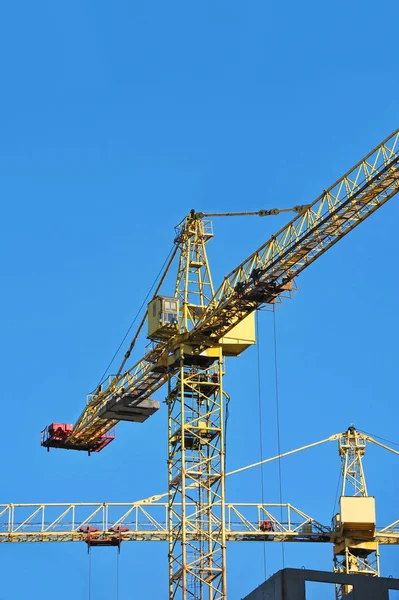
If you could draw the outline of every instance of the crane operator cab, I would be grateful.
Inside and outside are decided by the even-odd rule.
[[[158,339],[167,339],[178,331],[179,305],[179,301],[176,297],[158,296],[151,301],[148,305],[148,338],[155,340]]]

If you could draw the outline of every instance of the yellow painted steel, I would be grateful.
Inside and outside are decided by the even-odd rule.
[[[158,296],[151,301],[148,306],[148,315],[147,319],[148,325],[148,337],[155,340],[163,339],[167,339],[177,332],[179,312],[179,302],[177,298],[173,297]]]
[[[379,576],[379,540],[376,535],[376,521],[375,498],[367,496],[367,489],[362,460],[366,449],[366,438],[352,426],[338,437],[338,444],[343,476],[339,513],[334,517],[333,526],[336,536],[334,547],[334,571],[349,574],[359,574],[371,576]],[[336,585],[336,599],[340,600],[352,591],[352,586],[342,585]]]
[[[87,533],[81,530],[88,527],[99,529],[91,535],[100,539],[118,535],[116,528],[124,529],[120,534],[122,541],[168,541],[168,502],[156,502],[141,501],[130,503],[81,503],[0,504],[0,543],[57,542],[87,542]],[[323,525],[313,518],[290,504],[236,503],[226,503],[225,507],[226,541],[295,542],[335,543],[338,537],[334,529]],[[384,545],[399,545],[399,520],[386,527],[375,532],[375,540]],[[259,524],[263,521],[271,521],[274,531],[262,531]],[[193,512],[201,510],[195,503],[188,503],[188,509]],[[188,537],[194,539],[197,535],[197,527],[194,526]]]
[[[368,496],[341,496],[340,501],[340,533],[343,535],[353,535],[356,533],[358,535],[374,536],[376,525],[376,517],[375,498]]]
[[[179,299],[182,308],[181,315],[181,332],[186,333],[195,326],[206,310],[212,303],[214,292],[213,284],[206,249],[206,244],[213,236],[212,223],[208,220],[199,219],[193,211],[176,227],[176,234],[175,243],[180,247],[180,255],[175,290],[175,297]]]
[[[110,430],[117,422],[100,420],[97,413],[114,394],[127,390],[144,399],[149,397],[167,381],[167,373],[154,370],[154,366],[183,341],[211,346],[215,344],[249,314],[262,305],[280,302],[285,293],[289,294],[289,286],[293,278],[395,195],[399,189],[398,129],[386,139],[277,233],[226,277],[216,293],[212,295],[212,285],[205,253],[198,267],[206,276],[203,280],[196,275],[196,281],[200,290],[197,294],[199,309],[193,309],[186,288],[194,277],[195,264],[191,264],[188,255],[189,247],[187,236],[193,226],[195,237],[202,226],[204,238],[209,239],[213,236],[210,222],[201,220],[191,213],[178,227],[176,240],[181,246],[183,256],[180,260],[178,281],[179,299],[184,307],[182,319],[183,332],[166,341],[158,343],[148,351],[142,359],[117,378],[109,378],[97,393],[88,396],[86,407],[77,422],[70,443],[89,442]],[[189,331],[190,323],[195,326]]]
[[[223,371],[223,359],[220,347],[216,356],[195,357],[191,354],[186,355],[183,344],[179,351],[179,371],[169,377],[167,402],[168,408],[168,430],[169,446],[168,461],[169,483],[169,580],[170,584],[169,598],[210,598],[217,600],[226,598],[226,531],[224,498],[225,460],[223,416],[224,397],[222,385]]]
[[[255,312],[251,313],[231,329],[228,334],[222,337],[219,342],[222,346],[222,352],[224,356],[238,356],[245,350],[256,343],[255,326]]]
[[[145,400],[168,381],[169,478],[166,529],[169,546],[170,576],[169,599],[226,600],[225,544],[228,539],[285,539],[306,536],[308,527],[291,535],[291,529],[268,532],[245,522],[251,533],[236,535],[227,524],[224,493],[224,430],[223,355],[237,355],[254,342],[253,312],[262,306],[275,304],[292,295],[295,277],[399,191],[399,129],[385,140],[312,203],[298,208],[296,217],[226,276],[215,294],[205,245],[213,236],[212,225],[202,214],[191,211],[176,229],[175,243],[180,252],[174,297],[179,301],[180,311],[175,334],[150,324],[152,343],[142,359],[122,374],[121,369],[88,398],[86,405],[67,444],[87,444],[105,434],[118,421],[100,419],[99,412],[110,399],[128,397]],[[344,538],[344,550],[336,551],[336,559],[347,561],[335,567],[355,570],[354,556],[368,564],[369,551],[356,549],[356,540]],[[143,539],[160,539],[166,530],[157,528],[158,521],[150,520],[156,531],[141,534]],[[322,541],[332,541],[331,532],[323,530],[315,536]],[[283,526],[273,519],[263,519],[271,522],[273,528]],[[118,535],[127,537],[131,534],[119,530]],[[386,539],[396,539],[386,530]],[[359,570],[366,572],[358,560]],[[74,531],[74,536],[86,533]]]
[[[205,597],[222,598],[225,593],[224,568],[226,542],[241,541],[331,543],[334,548],[334,567],[337,572],[379,576],[379,545],[399,545],[399,520],[377,531],[374,498],[367,496],[365,477],[361,463],[366,449],[365,440],[375,443],[374,439],[350,427],[347,431],[224,474],[219,462],[223,462],[222,426],[223,415],[217,407],[222,396],[222,356],[219,349],[219,359],[201,370],[186,366],[182,348],[180,372],[169,380],[168,406],[169,424],[169,494],[167,502],[159,502],[165,493],[129,503],[0,504],[0,543],[57,542],[85,542],[90,545],[119,545],[124,541],[158,541],[169,542],[170,574],[170,597]],[[224,503],[223,484],[225,477],[333,440],[338,442],[344,481],[339,512],[331,526],[326,526],[290,504],[240,503]],[[336,598],[343,599],[351,590],[349,586],[341,585],[336,588]],[[395,450],[377,442],[379,446],[398,454]],[[184,410],[179,410],[183,398]]]
[[[262,304],[278,302],[285,286],[297,275],[396,194],[399,190],[399,130],[397,130],[322,194],[302,213],[296,217],[228,275],[224,279],[207,311],[192,333],[193,338],[196,333],[218,339],[228,331],[247,314]]]
[[[115,537],[119,528],[122,541],[168,541],[168,521],[169,503],[149,502],[140,502],[135,503],[106,503],[12,504],[0,505],[0,542],[42,542],[87,541],[87,534],[84,530],[89,526],[93,531],[93,539],[101,539]],[[313,536],[319,536],[319,542],[328,542],[331,532],[312,518],[290,504],[237,503],[225,505],[226,541],[310,541]],[[185,508],[192,513],[191,530],[186,536],[189,541],[195,541],[198,537],[198,522],[202,516],[199,505],[190,501]],[[258,525],[265,520],[270,520],[273,524],[273,532],[265,534]],[[310,525],[312,532],[305,529]]]

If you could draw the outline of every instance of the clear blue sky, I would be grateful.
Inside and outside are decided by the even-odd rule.
[[[2,201],[2,332],[0,346],[2,370],[2,502],[129,501],[166,490],[166,413],[164,408],[144,426],[122,424],[116,441],[101,454],[46,451],[39,446],[39,431],[51,421],[73,422],[83,407],[85,396],[97,382],[172,245],[174,227],[191,208],[204,211],[255,210],[309,202],[398,125],[397,28],[399,9],[393,1],[277,2],[223,0],[195,2],[72,0],[65,2],[16,0],[2,5],[0,23],[1,84],[0,189]],[[397,353],[398,337],[397,226],[399,211],[396,197],[299,277],[300,292],[277,312],[282,449],[290,449],[345,429],[352,421],[357,427],[397,442]],[[57,594],[58,600],[87,599],[88,561],[85,545],[4,545],[0,547],[2,570],[1,600],[37,599]],[[333,445],[288,460],[283,465],[283,499],[328,525],[331,517],[339,471],[337,448]],[[228,467],[235,468],[260,458],[256,352],[254,348],[228,366],[226,385],[231,397]],[[167,597],[167,548],[161,544],[125,544],[120,557],[120,599]],[[208,251],[216,282],[281,226],[287,217],[214,223],[215,237]],[[377,496],[378,521],[382,526],[398,518],[397,458],[370,447],[365,462],[370,494]],[[277,453],[272,353],[272,316],[260,313],[264,455]],[[229,545],[229,599],[239,599],[264,580],[262,544]],[[92,600],[114,598],[116,561],[114,549],[96,549],[92,555]],[[332,547],[285,545],[285,565],[331,569]],[[259,472],[228,481],[228,501],[261,501]],[[265,469],[265,501],[275,502],[279,499],[277,469]],[[382,574],[398,576],[398,549],[381,550]],[[281,547],[267,546],[267,575],[281,568]]]

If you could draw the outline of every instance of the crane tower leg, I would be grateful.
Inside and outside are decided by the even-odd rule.
[[[179,371],[169,377],[167,402],[168,408],[168,458],[169,492],[168,502],[169,528],[169,599],[221,600],[226,598],[226,544],[224,498],[224,398],[222,385],[223,365],[221,349],[213,349],[214,356],[210,357],[201,365],[196,364],[192,354],[186,355],[183,345],[179,351]]]

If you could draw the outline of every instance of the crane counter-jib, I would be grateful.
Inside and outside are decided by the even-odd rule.
[[[179,367],[169,360],[175,349],[183,343],[188,347],[196,345],[201,349],[217,346],[223,337],[258,308],[266,304],[275,304],[284,294],[292,289],[293,278],[313,262],[391,198],[399,191],[399,130],[397,130],[318,197],[312,204],[304,205],[304,210],[252,254],[226,277],[204,310],[198,310],[198,319],[190,331],[183,334],[173,331],[169,339],[156,342],[151,350],[139,361],[90,397],[86,406],[72,430],[58,432],[58,436],[46,435],[43,445],[97,451],[101,450],[112,438],[106,435],[120,419],[142,422],[160,407],[151,397]],[[201,217],[191,214],[191,221]]]

